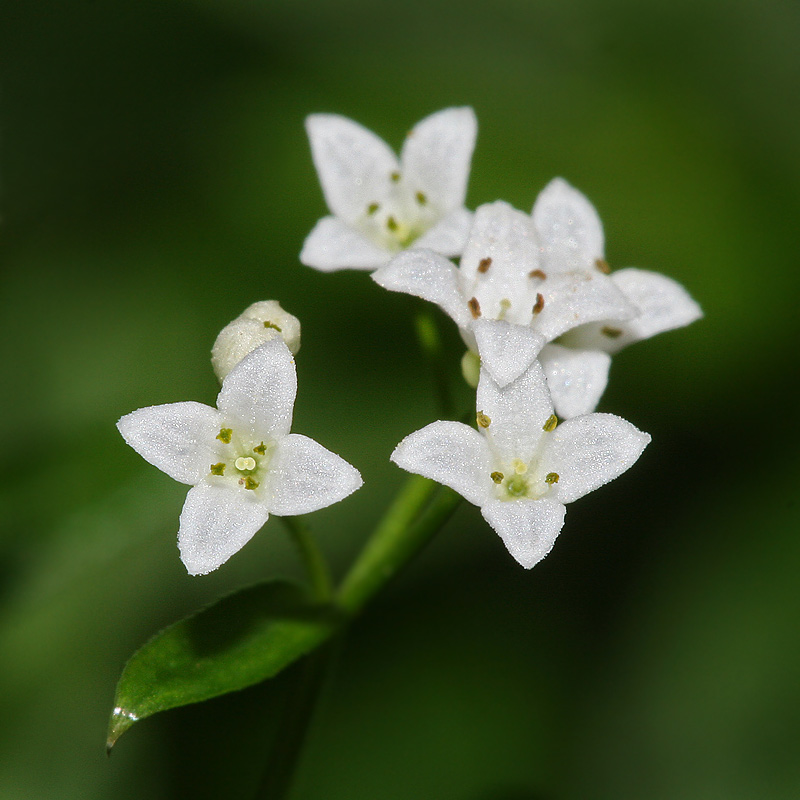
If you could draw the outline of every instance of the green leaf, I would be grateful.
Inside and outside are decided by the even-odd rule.
[[[108,752],[123,733],[135,723],[158,712],[204,700],[253,685],[271,677],[328,638],[338,627],[341,617],[333,607],[313,603],[301,587],[284,581],[269,581],[231,594],[208,607],[164,629],[134,654],[124,668],[116,690],[115,706],[110,719],[107,746]]]

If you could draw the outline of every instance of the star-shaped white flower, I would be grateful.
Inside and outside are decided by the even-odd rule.
[[[371,276],[383,288],[418,296],[438,304],[458,325],[463,339],[471,350],[480,353],[483,364],[496,382],[502,386],[521,376],[544,345],[574,327],[599,320],[634,316],[635,310],[611,279],[598,269],[546,270],[542,269],[540,244],[535,235],[531,217],[503,202],[482,205],[476,210],[468,241],[458,268],[447,259],[429,250],[416,248],[402,253]]]
[[[558,413],[565,418],[593,411],[605,387],[612,354],[629,344],[668,330],[684,326],[702,317],[702,310],[679,283],[661,274],[636,268],[627,268],[610,273],[609,278],[636,311],[633,315],[616,317],[611,315],[571,329],[562,336],[558,343],[545,346],[539,356],[545,369]],[[542,269],[550,275],[562,272],[593,274],[598,270],[609,272],[604,253],[604,235],[601,221],[594,207],[584,195],[561,178],[556,178],[547,185],[535,202],[532,214],[533,224],[540,249]]]
[[[472,215],[464,208],[470,164],[476,136],[477,122],[472,108],[447,108],[422,120],[408,133],[399,160],[382,139],[349,118],[331,114],[313,114],[306,121],[313,159],[331,215],[321,219],[306,239],[300,257],[302,263],[323,271],[331,271],[346,268],[373,270],[388,262],[395,254],[413,243],[448,256],[461,255]]]
[[[499,535],[514,559],[529,569],[547,555],[563,525],[566,505],[622,474],[636,461],[651,438],[628,422],[611,414],[591,414],[557,423],[543,370],[536,360],[520,378],[502,388],[482,369],[477,391],[478,431],[460,422],[437,421],[404,438],[390,458],[402,468],[449,486],[481,509],[482,516]]]
[[[263,344],[243,359],[224,379],[215,409],[197,402],[185,402],[142,408],[119,419],[118,427],[125,440],[146,460],[180,482],[192,485],[181,512],[178,539],[181,558],[191,575],[204,574],[214,570],[245,545],[264,524],[270,513],[280,516],[304,514],[337,503],[360,487],[363,479],[355,468],[310,438],[290,432],[296,389],[296,375],[293,357],[283,340],[278,338]]]

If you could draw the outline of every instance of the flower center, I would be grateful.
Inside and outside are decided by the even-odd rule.
[[[268,451],[272,448],[272,443],[254,443],[238,437],[232,428],[222,428],[217,438],[222,444],[219,450],[219,454],[221,459],[218,463],[210,465],[210,477],[214,480],[224,479],[230,481],[234,481],[246,490],[254,490],[259,487],[268,469],[269,459]]]

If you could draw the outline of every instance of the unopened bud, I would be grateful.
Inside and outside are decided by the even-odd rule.
[[[478,385],[480,374],[480,360],[478,355],[471,350],[467,350],[462,358],[461,363],[462,375],[469,386],[474,389]]]
[[[300,323],[298,319],[282,309],[277,300],[255,302],[220,332],[212,348],[211,355],[212,365],[216,374],[220,381],[247,355],[261,345],[277,337],[282,337],[292,354],[296,354],[300,347]]]

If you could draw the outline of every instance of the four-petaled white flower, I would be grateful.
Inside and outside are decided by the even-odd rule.
[[[333,215],[321,219],[306,239],[300,257],[301,263],[325,271],[349,268],[373,270],[388,262],[392,256],[413,243],[448,256],[461,255],[472,215],[463,207],[478,123],[471,108],[449,108],[421,120],[407,135],[399,160],[382,139],[352,120],[334,114],[313,114],[305,120],[313,157],[327,204]]]
[[[480,352],[482,363],[496,382],[503,386],[519,377],[538,354],[543,346],[576,326],[611,318],[624,319],[634,317],[636,310],[610,278],[597,268],[589,270],[570,264],[569,268],[555,269],[550,260],[543,264],[541,247],[530,216],[499,201],[478,207],[459,267],[432,251],[416,248],[403,253],[371,276],[377,283],[387,289],[413,294],[438,304],[458,325],[463,339],[471,350]],[[551,385],[557,409],[592,391],[598,397],[605,385],[608,355],[600,354],[576,365],[571,381],[559,381],[557,374]],[[598,393],[598,377],[603,381]]]
[[[483,368],[477,391],[478,431],[460,422],[437,421],[403,439],[390,458],[402,468],[448,486],[479,507],[484,518],[499,535],[514,559],[528,569],[547,555],[563,525],[567,504],[619,476],[636,461],[651,438],[628,422],[612,414],[587,414],[558,424],[542,368],[536,360],[521,377],[501,388]]]
[[[362,486],[361,476],[355,468],[310,438],[290,432],[296,389],[296,374],[291,352],[279,337],[260,346],[241,361],[224,379],[215,409],[197,402],[184,402],[144,408],[122,417],[117,425],[125,440],[146,460],[180,482],[192,485],[181,512],[178,539],[181,558],[191,575],[204,574],[219,567],[250,540],[265,523],[270,513],[280,516],[304,514],[336,503]]]
[[[545,370],[557,410],[564,418],[594,411],[607,382],[611,355],[627,345],[669,330],[685,326],[702,317],[702,310],[679,283],[659,273],[635,268],[626,268],[610,273],[609,278],[635,310],[634,315],[610,316],[571,329],[562,336],[558,343],[545,346],[539,356]],[[542,269],[549,274],[566,271],[592,274],[598,270],[610,272],[604,253],[604,233],[598,214],[587,198],[563,179],[555,178],[539,194],[532,211],[533,226],[540,245]],[[586,391],[574,391],[574,387],[586,385]]]

